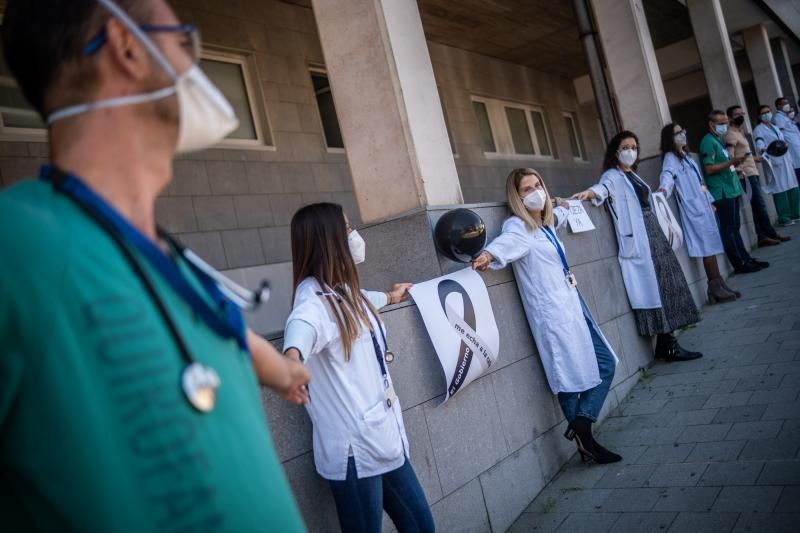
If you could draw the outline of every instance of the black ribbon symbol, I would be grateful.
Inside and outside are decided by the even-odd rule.
[[[447,296],[452,293],[457,293],[462,296],[464,309],[463,318],[464,322],[474,330],[476,329],[476,322],[474,308],[470,298],[464,287],[455,281],[451,280],[442,280],[437,287],[441,305],[447,316],[447,309],[445,303]],[[462,339],[460,345],[456,368],[448,389],[448,397],[452,397],[460,388],[463,384],[466,378],[473,358],[474,352]]]

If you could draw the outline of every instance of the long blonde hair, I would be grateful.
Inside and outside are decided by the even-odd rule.
[[[510,214],[518,217],[523,220],[530,231],[533,231],[543,226],[550,226],[554,224],[554,219],[552,203],[550,195],[546,185],[539,172],[532,168],[518,168],[511,171],[507,178],[506,185],[506,190],[508,207]],[[546,195],[545,205],[541,213],[541,220],[536,220],[530,212],[525,206],[519,192],[519,188],[522,178],[532,175],[536,176],[542,185]]]
[[[377,310],[360,290],[358,273],[349,249],[344,212],[339,204],[319,203],[306,206],[297,211],[291,220],[291,241],[293,264],[294,290],[306,277],[313,277],[318,283],[337,324],[345,354],[345,359],[349,361],[353,344],[364,328],[373,329],[368,313],[379,320]]]

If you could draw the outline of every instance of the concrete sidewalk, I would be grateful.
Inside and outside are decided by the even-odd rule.
[[[771,262],[771,268],[755,274],[733,276],[728,284],[744,293],[740,301],[703,308],[703,321],[680,336],[682,345],[705,352],[700,360],[681,363],[657,363],[643,374],[640,382],[598,430],[598,441],[623,455],[623,461],[614,465],[581,464],[576,454],[518,519],[510,531],[607,532],[701,532],[800,532],[800,264],[800,225],[780,229],[794,240],[775,247],[755,250],[754,257]]]

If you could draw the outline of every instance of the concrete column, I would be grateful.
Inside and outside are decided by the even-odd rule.
[[[687,5],[711,101],[713,107],[724,111],[729,105],[740,105],[746,108],[737,68],[733,56],[729,36],[719,0],[687,0]]]
[[[764,25],[758,25],[744,30],[742,34],[744,38],[747,55],[751,68],[759,102],[772,106],[774,101],[782,92],[766,28]]]
[[[617,103],[618,114],[624,128],[635,132],[640,140],[640,154],[642,158],[652,157],[659,154],[660,129],[671,120],[669,109],[650,34],[641,0],[592,0],[595,17]]]
[[[795,83],[788,51],[784,39],[780,38],[774,38],[770,43],[775,63],[777,74],[782,90],[780,95],[788,99],[792,105],[797,105],[798,99],[798,89]],[[774,104],[774,99],[768,103]]]
[[[313,7],[343,136],[362,220],[372,222],[419,207],[462,203],[462,196],[418,8],[415,0],[313,0]]]

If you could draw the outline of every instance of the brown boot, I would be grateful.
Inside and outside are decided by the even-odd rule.
[[[741,292],[740,292],[729,287],[724,279],[725,278],[719,277],[721,278],[718,278],[723,288],[727,291],[734,294],[738,300],[742,295]]]
[[[730,291],[725,288],[721,278],[717,278],[708,281],[707,296],[710,304],[730,302],[736,300],[736,294]]]

